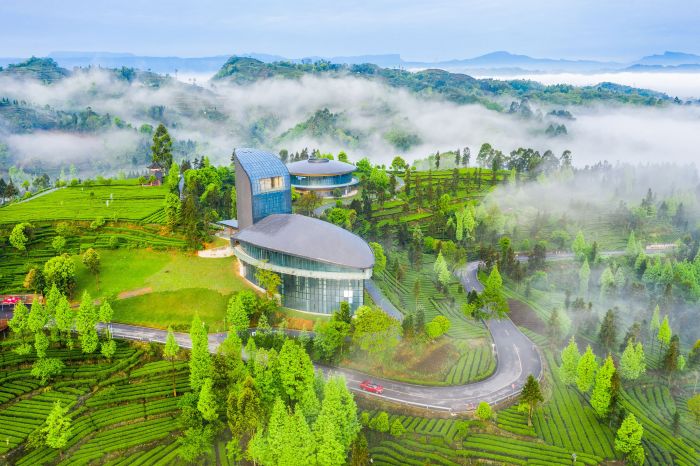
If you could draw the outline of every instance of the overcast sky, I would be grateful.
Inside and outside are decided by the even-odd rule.
[[[56,50],[129,52],[141,55],[203,56],[255,52],[282,55],[288,57],[399,53],[408,60],[436,60],[470,57],[498,50],[543,57],[627,60],[667,50],[700,53],[700,0],[440,0],[423,1],[407,0],[328,1],[308,0],[249,0],[245,1],[177,0],[0,0],[0,57],[42,56]]]

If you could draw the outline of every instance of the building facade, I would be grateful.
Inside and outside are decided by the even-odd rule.
[[[236,152],[236,175],[238,222],[240,230],[231,237],[232,246],[238,259],[241,275],[257,286],[256,271],[261,268],[280,274],[282,284],[279,290],[283,306],[313,313],[330,314],[339,308],[341,302],[348,302],[353,313],[363,303],[364,280],[371,278],[374,259],[371,249],[364,240],[350,232],[334,225],[317,219],[291,213],[290,178],[284,166],[274,154],[248,149],[241,149]]]
[[[276,157],[270,157],[270,153],[254,149],[240,149],[236,154],[235,161],[237,200],[237,213],[238,227],[242,229],[248,227],[272,213],[292,213],[290,182],[289,173],[283,163]]]
[[[338,195],[342,197],[353,195],[357,192],[358,180],[352,176],[356,168],[353,164],[321,158],[309,158],[311,159],[294,162],[287,165],[291,184],[297,191],[304,192],[312,191],[322,197],[334,197]]]

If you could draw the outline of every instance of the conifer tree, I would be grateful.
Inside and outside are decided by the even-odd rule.
[[[562,361],[562,365],[560,369],[560,375],[563,382],[567,385],[571,385],[577,382],[577,372],[579,361],[581,357],[573,336],[572,336],[567,346],[562,351],[561,357]]]
[[[212,378],[205,378],[202,382],[197,404],[197,409],[201,414],[203,419],[210,422],[216,420],[218,417],[218,408],[212,388]]]
[[[502,318],[509,312],[509,305],[503,293],[502,279],[497,266],[494,265],[486,282],[482,296],[485,307],[487,307],[494,317]]]
[[[635,415],[630,412],[625,418],[617,432],[616,437],[614,442],[616,450],[624,454],[628,460],[633,464],[640,465],[644,464],[645,453],[642,446],[643,428],[641,424],[636,419]]]
[[[611,356],[608,356],[596,375],[595,382],[590,402],[599,417],[603,418],[608,414],[612,395],[611,389],[612,383],[612,378],[615,371],[615,367]]]
[[[192,389],[197,392],[201,389],[205,379],[210,378],[212,374],[212,363],[209,351],[207,330],[199,317],[195,315],[192,321],[190,332],[191,345],[192,345],[190,356],[190,385]]]
[[[45,436],[45,442],[48,447],[55,449],[61,449],[65,447],[72,434],[70,418],[66,414],[66,410],[61,405],[60,401],[55,401],[52,409],[49,413],[42,431]]]
[[[599,340],[603,348],[611,352],[615,346],[617,338],[617,321],[615,313],[613,309],[608,309],[601,324],[599,334]]]
[[[590,276],[591,272],[587,257],[581,266],[579,270],[579,295],[584,298],[588,295]]]
[[[672,334],[668,319],[668,315],[666,315],[663,320],[659,327],[657,335],[658,340],[664,347],[670,344],[671,337]]]
[[[577,371],[576,385],[581,392],[585,393],[589,391],[594,383],[595,375],[598,367],[595,356],[592,351],[590,345],[588,345],[585,352],[580,359],[578,364]]]
[[[627,344],[620,360],[620,374],[623,379],[630,380],[635,380],[641,376],[646,370],[645,356],[642,344],[639,342],[635,343],[631,338]]]
[[[523,387],[520,397],[521,402],[527,403],[528,409],[528,426],[532,426],[532,415],[538,404],[544,400],[541,392],[539,383],[531,373],[527,379],[525,384]]]

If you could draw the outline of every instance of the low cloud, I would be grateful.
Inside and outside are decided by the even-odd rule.
[[[137,127],[144,123],[156,124],[148,109],[157,106],[166,107],[163,117],[176,139],[197,141],[200,155],[207,155],[215,162],[228,162],[232,147],[254,145],[276,151],[282,148],[294,151],[312,147],[331,152],[346,150],[354,160],[366,156],[376,163],[387,163],[397,154],[409,159],[422,158],[430,153],[469,146],[474,154],[483,142],[488,142],[506,153],[520,147],[531,147],[541,151],[550,149],[558,154],[567,149],[573,151],[575,164],[582,166],[604,160],[634,163],[657,162],[690,162],[700,158],[700,153],[693,137],[700,119],[700,108],[693,106],[654,108],[623,106],[578,106],[569,108],[576,120],[563,120],[569,135],[556,138],[547,137],[544,132],[551,120],[526,119],[489,110],[479,105],[458,105],[435,97],[427,98],[361,78],[351,77],[336,78],[307,76],[299,80],[268,80],[244,86],[217,81],[201,82],[195,85],[173,80],[157,87],[118,80],[109,72],[98,69],[79,73],[49,87],[33,81],[4,78],[0,81],[0,95],[42,107],[48,105],[59,110],[78,111],[90,106],[95,112],[119,117]],[[105,159],[103,166],[115,167],[113,155],[136,151],[140,139],[135,131],[122,130],[87,136],[57,132],[1,136],[19,163],[37,158],[57,162],[92,158]],[[296,140],[278,140],[281,135],[323,107],[342,115],[340,126],[358,137],[358,142],[349,144],[331,136],[321,138],[305,135]],[[417,135],[421,142],[407,151],[398,151],[383,136],[393,128]],[[531,105],[545,114],[554,107]]]

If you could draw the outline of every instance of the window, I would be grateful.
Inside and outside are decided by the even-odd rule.
[[[259,180],[260,192],[264,192],[278,190],[284,188],[284,180],[282,176],[274,176],[276,177],[263,178]]]

